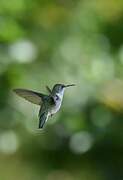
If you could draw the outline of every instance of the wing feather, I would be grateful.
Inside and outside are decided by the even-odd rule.
[[[52,94],[52,90],[47,86],[46,87],[47,91],[51,94]]]
[[[44,97],[45,99],[46,95],[33,91],[25,89],[14,89],[13,91],[18,95],[21,97],[34,104],[41,105],[43,100]]]

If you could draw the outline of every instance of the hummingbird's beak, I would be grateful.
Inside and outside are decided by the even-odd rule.
[[[75,84],[71,84],[69,85],[65,85],[65,88],[72,86],[75,86]]]

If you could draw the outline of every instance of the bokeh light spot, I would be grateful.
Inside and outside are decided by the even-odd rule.
[[[71,151],[77,154],[85,153],[86,152],[92,147],[93,143],[93,138],[91,134],[89,132],[83,131],[84,132],[80,132],[73,135],[70,140],[70,147]]]
[[[13,131],[7,131],[9,132],[2,133],[0,136],[0,152],[7,154],[12,154],[16,152],[19,146],[19,144],[17,136]]]
[[[26,40],[22,40],[22,41],[15,42],[15,43],[10,45],[9,48],[9,54],[10,54],[12,58],[21,63],[24,63],[29,62],[35,60],[35,59],[37,56],[37,50],[34,44],[30,41]]]

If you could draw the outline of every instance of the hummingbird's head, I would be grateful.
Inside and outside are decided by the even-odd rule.
[[[69,85],[59,84],[55,84],[52,90],[52,94],[55,95],[59,95],[57,96],[63,97],[64,92],[65,88],[72,86],[76,86],[73,84]]]

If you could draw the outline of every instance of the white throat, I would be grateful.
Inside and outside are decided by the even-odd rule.
[[[61,92],[55,94],[62,100],[63,98],[64,92],[64,88]]]

